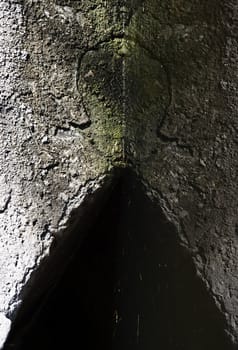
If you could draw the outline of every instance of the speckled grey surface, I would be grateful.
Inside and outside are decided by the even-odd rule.
[[[24,288],[50,251],[53,242],[67,233],[71,212],[81,207],[89,193],[100,189],[115,168],[132,167],[145,185],[149,196],[155,199],[168,219],[177,229],[179,240],[191,254],[198,274],[227,322],[226,332],[234,345],[238,344],[237,326],[238,322],[237,253],[238,246],[237,225],[237,40],[237,5],[235,1],[152,1],[83,1],[28,1],[0,0],[0,13],[1,114],[0,181],[0,337],[2,345],[24,294]]]

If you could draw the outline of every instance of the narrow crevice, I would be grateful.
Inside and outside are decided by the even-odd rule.
[[[94,224],[88,231],[58,284],[50,293],[28,331],[23,337],[20,347],[14,346],[14,331],[9,338],[4,350],[73,349],[134,350],[177,350],[229,350],[231,347],[225,335],[225,320],[203,283],[198,277],[191,257],[188,251],[180,245],[175,227],[167,220],[158,205],[147,197],[143,187],[133,174],[126,171],[115,186]],[[20,325],[15,322],[15,332]]]

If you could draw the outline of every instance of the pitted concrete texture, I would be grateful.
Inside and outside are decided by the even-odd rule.
[[[237,184],[237,62],[237,3],[233,0],[224,1],[170,0],[93,1],[29,0],[0,0],[0,99],[1,107],[0,126],[1,130],[0,147],[0,313],[3,320],[0,324],[0,332],[3,342],[23,300],[31,297],[35,300],[57,280],[54,267],[56,262],[69,259],[70,249],[63,255],[64,244],[71,240],[76,222],[85,232],[85,208],[102,206],[104,196],[124,169],[131,168],[143,184],[147,195],[155,201],[166,217],[176,228],[178,241],[186,248],[193,260],[196,272],[217,307],[227,320],[224,330],[235,347],[238,343],[237,228],[238,189]],[[36,282],[48,274],[51,265],[49,277],[41,287]]]

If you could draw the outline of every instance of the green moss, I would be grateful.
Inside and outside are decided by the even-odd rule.
[[[131,42],[125,39],[122,39],[120,42],[118,53],[119,56],[126,57],[130,56],[132,53],[132,47]]]
[[[139,6],[131,19],[123,37],[114,38],[101,43],[96,49],[84,57],[82,76],[86,76],[89,71],[93,73],[91,78],[82,79],[82,91],[84,92],[86,104],[89,109],[92,120],[93,137],[99,154],[104,154],[110,163],[124,165],[127,159],[134,156],[147,157],[153,147],[156,137],[155,130],[169,103],[168,77],[157,53],[153,46],[159,31],[160,23],[150,14],[158,9],[156,2],[151,1],[147,13],[143,11],[143,7]],[[105,27],[109,28],[108,9],[101,5],[93,10],[94,26],[102,39]],[[126,14],[127,8],[123,8],[122,13]],[[123,22],[118,22],[123,28]],[[149,30],[145,31],[148,25]]]

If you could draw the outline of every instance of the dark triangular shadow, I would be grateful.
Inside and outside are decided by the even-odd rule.
[[[36,320],[22,338],[21,345],[13,346],[17,342],[14,336],[21,325],[17,320],[5,348],[25,350],[51,349],[118,350],[212,350],[227,350],[232,348],[225,336],[225,320],[207,290],[203,282],[197,277],[191,256],[179,243],[175,227],[166,220],[158,204],[148,198],[143,187],[133,174],[126,172],[115,185],[113,190],[101,213],[83,241],[60,281],[43,305]]]

